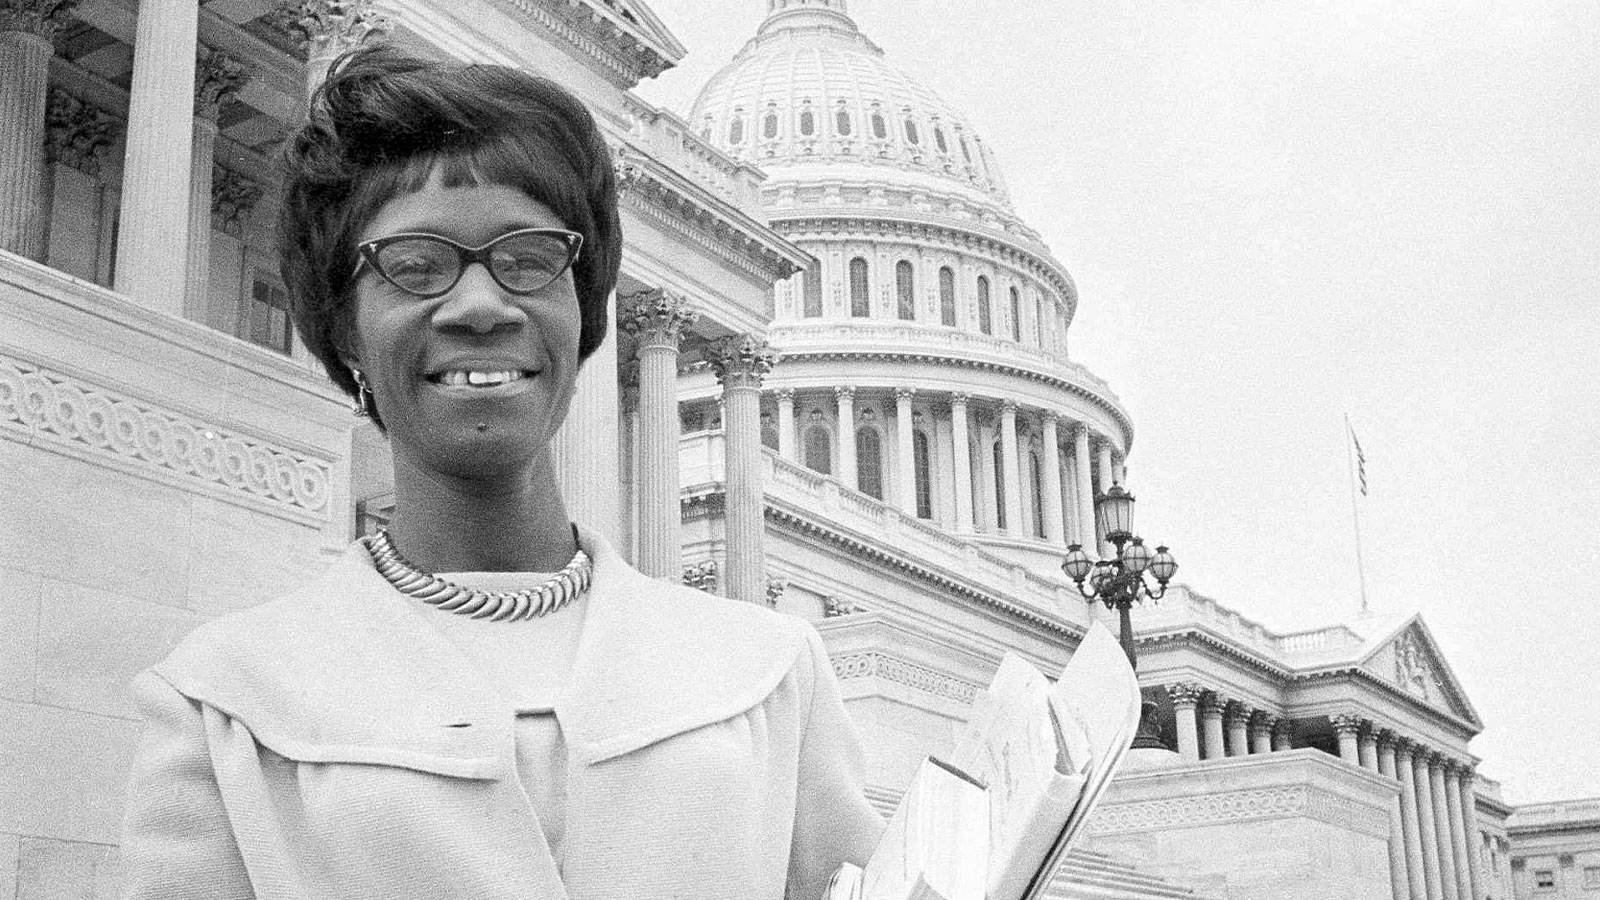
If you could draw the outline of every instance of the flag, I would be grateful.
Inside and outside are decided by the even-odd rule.
[[[1354,448],[1357,467],[1357,475],[1360,493],[1364,496],[1368,496],[1368,485],[1365,470],[1365,456],[1354,430],[1347,424],[1347,429]]]

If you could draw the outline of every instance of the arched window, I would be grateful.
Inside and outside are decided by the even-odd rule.
[[[997,526],[1001,529],[1007,528],[1003,449],[1000,441],[995,441],[992,446],[992,461],[994,474],[996,505],[995,515]]]
[[[935,128],[934,133],[937,148],[940,153],[949,153],[948,147],[944,133],[941,128]]]
[[[1030,452],[1032,507],[1035,535],[1041,538],[1045,537],[1041,460],[1038,452]]]
[[[931,464],[929,442],[926,432],[918,430],[913,433],[914,472],[915,480],[916,513],[919,518],[932,519],[931,496]]]
[[[881,439],[876,428],[870,427],[861,427],[856,430],[857,456],[857,475],[858,487],[860,491],[879,500],[883,500],[883,484]]]
[[[920,143],[918,131],[916,124],[909,116],[904,122],[904,129],[906,138],[909,143],[915,145]]]
[[[986,276],[980,275],[977,279],[978,309],[980,331],[984,334],[992,334],[992,313],[990,301],[990,283]]]
[[[763,118],[762,134],[765,139],[773,139],[777,137],[779,120],[777,112],[773,109],[769,109],[765,114]]]
[[[882,139],[887,139],[887,130],[885,120],[881,112],[874,110],[871,116],[872,131],[875,138]]]
[[[831,459],[832,452],[830,435],[827,427],[813,426],[806,433],[804,447],[804,462],[806,467],[823,474],[832,474]]]
[[[810,109],[806,109],[801,112],[799,119],[799,126],[800,134],[804,136],[812,136],[815,132],[815,115]]]
[[[728,140],[731,145],[737,145],[742,142],[744,134],[744,124],[741,116],[736,115],[729,124],[729,136]]]
[[[1021,316],[1020,295],[1017,287],[1012,286],[1009,290],[1011,326],[1013,340],[1020,342],[1021,338]]]
[[[912,264],[908,261],[902,260],[896,263],[897,316],[900,320],[915,320],[915,302]]]
[[[861,257],[853,257],[849,264],[849,280],[851,317],[870,317],[870,304],[867,260]]]
[[[955,291],[953,270],[948,266],[942,266],[939,271],[939,288],[941,324],[948,326],[956,325]]]
[[[835,125],[837,133],[842,136],[849,136],[852,132],[852,123],[851,118],[847,110],[840,109],[836,112]]]
[[[822,289],[821,264],[819,260],[818,263],[806,269],[803,276],[803,316],[808,317],[818,317],[822,315]]]

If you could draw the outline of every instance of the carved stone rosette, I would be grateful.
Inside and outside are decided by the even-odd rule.
[[[236,98],[239,91],[250,78],[250,69],[243,63],[225,52],[203,47],[197,56],[195,80],[195,116],[214,122],[218,119],[221,111]]]
[[[619,327],[638,336],[641,346],[662,346],[676,351],[683,332],[699,320],[699,314],[684,296],[665,288],[652,288],[619,297],[617,317]]]
[[[78,5],[79,0],[0,0],[0,32],[15,31],[35,35],[50,41],[66,23]]]
[[[112,115],[56,86],[49,92],[46,113],[46,156],[49,161],[66,165],[93,177],[99,177],[103,160],[116,140],[119,124]]]
[[[763,377],[768,374],[780,358],[780,354],[769,346],[766,340],[751,334],[742,334],[722,338],[712,343],[708,350],[709,359],[719,383],[725,387],[742,387],[759,388]]]

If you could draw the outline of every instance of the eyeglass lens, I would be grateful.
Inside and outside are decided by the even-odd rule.
[[[378,249],[376,263],[382,274],[404,290],[423,295],[436,295],[449,290],[458,279],[470,252],[444,240],[418,235],[394,241]],[[566,240],[551,234],[528,233],[509,235],[490,245],[480,254],[496,281],[507,290],[523,293],[539,290],[556,280],[570,263],[571,251]]]

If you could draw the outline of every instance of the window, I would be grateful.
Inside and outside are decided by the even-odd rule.
[[[1536,890],[1549,890],[1555,888],[1555,878],[1553,870],[1536,870],[1534,873],[1534,885]]]
[[[875,427],[863,427],[856,430],[858,481],[858,490],[878,500],[883,500],[882,452],[880,436]]]
[[[808,317],[818,317],[822,315],[822,292],[821,263],[819,262],[805,270],[802,283],[803,293],[803,316]]]
[[[776,138],[778,133],[778,116],[775,110],[768,110],[763,119],[762,133],[764,138],[769,139]]]
[[[915,320],[915,302],[912,264],[908,261],[902,260],[896,263],[897,315],[900,320]]]
[[[852,131],[852,124],[850,115],[846,110],[841,109],[836,112],[835,125],[837,133],[842,136],[849,136]]]
[[[948,266],[942,266],[939,271],[939,288],[941,325],[954,326],[956,321],[954,277],[953,270]]]
[[[1044,329],[1045,318],[1041,297],[1035,296],[1035,333],[1036,343],[1042,347],[1046,344]]]
[[[262,272],[258,270],[253,279],[251,295],[241,312],[238,335],[249,341],[287,355],[291,352],[293,328],[287,312],[286,291]]]
[[[824,474],[831,474],[831,437],[826,427],[814,426],[807,431],[804,447],[804,464],[814,471]]]
[[[799,129],[802,136],[810,136],[814,134],[815,130],[815,118],[814,114],[809,108],[801,112],[799,119]]]
[[[743,139],[744,124],[741,116],[736,115],[730,123],[728,140],[731,145],[737,145],[741,143]]]
[[[912,119],[907,118],[904,123],[904,130],[907,141],[912,145],[916,145],[920,143],[918,131],[916,124]]]
[[[980,330],[984,335],[992,334],[992,314],[990,302],[990,284],[987,277],[980,275],[977,279],[978,309]]]
[[[875,138],[882,139],[887,139],[887,130],[884,118],[880,112],[874,111],[871,116],[872,131]]]
[[[1003,529],[1007,528],[1003,450],[1001,442],[997,441],[992,445],[992,460],[994,476],[996,504],[995,517],[998,528]]]
[[[913,443],[916,509],[918,518],[932,519],[931,500],[931,464],[928,435],[920,430],[913,433]]]
[[[1041,460],[1038,452],[1030,452],[1032,504],[1035,537],[1045,538]]]
[[[969,166],[972,162],[972,158],[965,137],[961,137],[957,139],[964,159]]]
[[[1012,337],[1014,341],[1021,342],[1021,316],[1020,295],[1017,287],[1013,286],[1009,288],[1010,311]]]
[[[861,257],[853,257],[849,264],[849,281],[851,312],[852,317],[870,317],[870,305],[867,261]]]
[[[948,153],[948,147],[944,133],[941,128],[935,128],[934,133],[937,148],[940,153]]]

